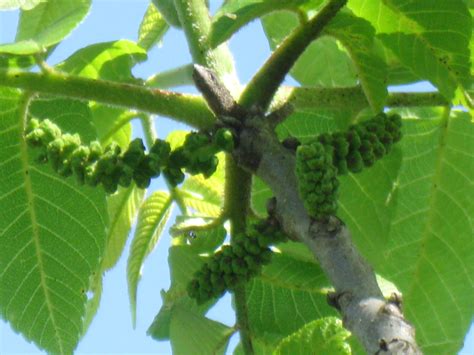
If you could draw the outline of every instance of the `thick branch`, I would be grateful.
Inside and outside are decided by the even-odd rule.
[[[35,73],[12,70],[0,70],[0,86],[14,87],[45,94],[50,94],[84,100],[95,101],[111,105],[144,111],[169,117],[197,128],[206,128],[211,126],[216,119],[203,99],[197,96],[177,93],[128,84],[102,80],[95,80],[56,72],[52,73]]]
[[[311,42],[318,37],[327,24],[347,2],[347,0],[330,0],[328,4],[312,19],[305,24],[298,28],[289,36],[284,41],[272,54],[266,62],[252,79],[242,94],[239,102],[242,106],[247,107],[255,105],[265,111],[278,88],[293,65]]]
[[[271,129],[262,118],[252,126],[243,130],[240,136],[240,145],[235,154],[237,161],[264,180],[272,190],[277,200],[275,213],[284,230],[292,237],[306,244],[311,250],[336,290],[337,305],[343,316],[344,324],[361,342],[369,354],[419,354],[414,335],[414,328],[406,321],[398,308],[386,302],[377,284],[374,272],[358,252],[351,240],[349,229],[335,218],[328,223],[320,223],[313,220],[308,215],[298,194],[295,171],[295,158],[293,153],[282,146]]]
[[[292,104],[297,108],[321,108],[340,109],[346,107],[350,107],[355,111],[359,111],[369,105],[361,86],[353,86],[355,87],[333,88],[299,87],[282,87],[278,92],[275,99],[277,105],[283,102]],[[442,95],[437,92],[428,92],[424,93],[412,92],[393,92],[388,95],[385,105],[387,107],[410,107],[433,106],[445,106],[450,104]]]

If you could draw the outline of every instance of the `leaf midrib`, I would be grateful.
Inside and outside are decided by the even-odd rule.
[[[64,350],[62,340],[58,332],[59,327],[58,326],[54,314],[54,309],[44,273],[43,256],[41,251],[41,247],[39,237],[38,221],[35,208],[35,200],[32,186],[31,175],[26,173],[29,169],[29,159],[26,142],[23,136],[22,132],[24,132],[27,119],[27,115],[30,98],[28,94],[24,94],[19,104],[19,119],[20,135],[19,139],[22,169],[24,174],[24,188],[29,208],[28,209],[32,227],[32,232],[36,257],[40,278],[40,283],[53,327],[56,340],[61,354],[65,354]]]

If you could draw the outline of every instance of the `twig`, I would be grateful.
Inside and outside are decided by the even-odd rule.
[[[27,72],[16,70],[0,70],[0,86],[14,87],[34,92],[43,93],[89,101],[95,101],[111,105],[162,115],[197,128],[209,128],[215,123],[215,117],[201,97],[156,89],[151,89],[144,86],[135,85],[103,80],[97,80],[61,73],[56,71],[47,74]]]
[[[346,3],[348,0],[331,0],[314,18],[299,27],[289,36],[284,41],[272,54],[266,62],[252,79],[242,94],[239,103],[243,106],[248,108],[254,106],[258,106],[264,112],[269,105],[271,100],[278,88],[293,65],[311,42],[319,36],[324,28],[329,22]]]

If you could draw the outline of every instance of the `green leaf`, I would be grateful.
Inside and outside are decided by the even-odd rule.
[[[174,2],[174,0],[152,0],[152,2],[163,16],[166,20],[168,24],[174,27],[181,28],[181,24],[179,18]]]
[[[133,184],[126,188],[119,188],[118,192],[108,197],[107,200],[109,219],[111,221],[107,235],[107,242],[105,254],[102,264],[103,272],[115,266],[121,256],[133,223],[144,198],[145,190],[138,188]]]
[[[131,70],[134,65],[146,59],[147,55],[143,48],[133,42],[126,40],[120,40],[118,41],[99,43],[80,49],[63,62],[57,65],[58,69],[69,73],[95,79],[102,79],[133,83],[137,81],[133,76]],[[92,110],[94,123],[100,140],[103,145],[107,145],[113,141],[117,142],[124,150],[127,147],[130,140],[131,132],[130,120],[136,116],[136,114],[120,108],[107,106],[95,103],[90,104]]]
[[[256,336],[252,337],[252,344],[254,351],[255,354],[272,354],[272,352],[275,346],[272,342],[268,342],[267,340],[260,337],[254,337]],[[234,351],[233,355],[245,355],[241,342],[239,342]]]
[[[0,4],[0,11],[3,10],[14,10],[19,8],[23,10],[30,10],[42,2],[44,2],[47,0],[3,0]]]
[[[473,314],[472,299],[472,290],[474,286],[474,240],[472,236],[474,221],[474,157],[473,153],[474,139],[474,125],[469,114],[465,112],[454,111],[449,117],[437,111],[420,110],[402,112],[408,118],[404,123],[404,137],[401,142],[403,153],[403,162],[397,182],[397,209],[392,222],[387,248],[383,256],[386,260],[383,274],[395,283],[403,293],[406,317],[415,324],[419,344],[426,354],[457,353],[462,346],[463,338],[470,326]]]
[[[136,64],[147,59],[146,51],[134,42],[127,40],[119,40],[110,42],[97,43],[81,49],[72,54],[67,60],[57,65],[57,69],[73,74],[95,79],[103,79],[124,82],[134,82],[136,81],[131,72],[131,68]]]
[[[329,284],[321,269],[314,263],[305,262],[282,254],[274,254],[271,263],[263,268],[262,275],[249,282],[246,287],[248,312],[251,329],[257,336],[264,336],[267,332],[281,336],[286,336],[296,331],[305,324],[322,316],[335,315],[335,311],[327,305],[326,294]]]
[[[313,86],[315,85],[329,87],[352,86],[357,83],[356,71],[347,52],[340,46],[333,37],[324,36],[310,44],[294,65],[290,73],[297,81],[306,86]],[[262,23],[266,35],[273,50],[282,42],[299,23],[298,17],[294,14],[287,11],[273,13],[264,17]]]
[[[188,177],[182,185],[180,190],[186,206],[191,208],[199,215],[207,217],[218,217],[221,213],[224,200],[225,155],[221,153],[217,155],[219,162],[216,172],[212,176],[206,179],[202,174]]]
[[[227,347],[228,340],[235,330],[220,323],[207,318],[202,315],[192,312],[185,308],[179,307],[175,307],[171,317],[170,332],[170,336],[173,354],[181,354],[185,355],[192,354],[224,354]]]
[[[278,1],[268,0],[229,0],[218,10],[213,19],[210,37],[210,45],[214,48],[228,39],[242,27],[251,21],[264,15],[274,11],[287,9],[290,10],[297,10],[300,5],[311,2],[317,5],[322,1],[293,0],[282,0]]]
[[[127,265],[127,277],[133,324],[135,324],[136,318],[136,306],[137,290],[140,277],[140,271],[145,259],[154,248],[157,243],[171,212],[172,203],[172,199],[168,193],[163,191],[157,191],[148,197],[142,205],[139,212],[135,234],[132,243]]]
[[[89,289],[89,293],[92,293],[92,297],[88,298],[86,305],[86,309],[84,318],[83,323],[83,332],[82,337],[86,334],[99,308],[103,290],[103,276],[102,272],[98,272],[93,274],[91,284]]]
[[[345,12],[340,12],[336,16],[325,29],[325,33],[335,37],[346,47],[351,57],[357,72],[359,80],[370,105],[375,113],[381,111],[383,108],[385,100],[388,94],[386,85],[387,75],[387,70],[386,65],[378,55],[374,49],[374,42],[375,30],[368,21]]]
[[[23,138],[24,102],[17,90],[0,89],[0,157],[2,164],[0,171],[0,204],[2,212],[0,222],[0,316],[9,322],[13,329],[46,351],[59,354],[70,354],[76,346],[82,331],[85,312],[86,296],[92,274],[97,271],[104,250],[107,215],[103,191],[77,185],[74,180],[61,178],[47,165],[38,165],[35,161],[36,151],[28,148]],[[86,139],[95,137],[90,125],[90,114],[86,104],[62,99],[43,99],[30,103],[30,113],[39,118],[48,117],[66,130],[81,133]]]
[[[138,45],[139,45],[148,51],[157,43],[159,42],[167,31],[169,26],[161,14],[152,3],[150,3],[140,25],[138,36]]]
[[[174,236],[184,235],[192,249],[199,254],[212,252],[224,242],[227,233],[222,223],[225,221],[216,220],[215,218],[208,218],[184,216],[179,216],[176,218],[176,222],[170,229],[170,233]],[[217,224],[216,222],[220,222],[221,224]]]
[[[91,4],[91,0],[78,0],[74,1],[54,0],[50,0],[46,2],[42,2],[33,8],[31,2],[28,10],[21,11],[15,44],[0,45],[0,52],[15,54],[33,54],[45,51],[47,47],[51,46],[60,42],[71,33],[74,28],[78,26],[88,13]]]
[[[199,253],[211,253],[224,242],[227,233],[224,227],[222,225],[205,231],[200,231],[196,232],[194,238],[191,239],[190,244],[193,249],[194,250]]]
[[[341,320],[333,317],[326,317],[308,323],[296,332],[282,340],[273,353],[276,355],[282,355],[286,354],[291,355],[322,354],[347,355],[351,355],[351,349],[346,340],[351,335],[348,331],[344,329]]]
[[[198,305],[195,300],[190,298],[187,293],[186,288],[196,271],[202,266],[206,259],[200,255],[188,245],[176,245],[169,248],[169,256],[168,260],[170,269],[171,283],[170,289],[166,292],[162,291],[161,294],[163,302],[162,307],[146,333],[157,340],[166,340],[170,339],[170,323],[174,307],[177,306],[187,309],[191,312],[203,315],[217,300],[212,300],[204,304]]]
[[[134,112],[127,111],[123,109],[95,103],[91,103],[92,118],[97,131],[99,140],[102,146],[106,146],[112,142],[116,142],[123,150],[127,149],[131,139],[132,130],[131,123],[132,119],[138,115]]]
[[[455,89],[459,87],[467,87],[469,80],[469,45],[472,29],[472,20],[466,5],[460,0],[445,1],[425,0],[408,0],[403,2],[389,0],[368,2],[361,0],[349,0],[349,6],[357,16],[363,17],[370,21],[376,29],[383,44],[393,52],[405,66],[409,67],[416,75],[431,82],[449,99],[453,98]]]
[[[25,55],[38,53],[43,51],[45,49],[36,42],[31,40],[26,40],[20,42],[8,44],[4,44],[0,45],[0,53],[3,53],[19,55]]]

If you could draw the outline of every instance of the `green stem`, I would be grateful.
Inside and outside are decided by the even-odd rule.
[[[193,69],[193,65],[189,64],[183,66],[155,74],[146,81],[146,84],[151,87],[162,89],[166,89],[174,87],[190,85],[194,85],[192,77]]]
[[[95,101],[116,106],[163,115],[197,128],[207,128],[213,125],[215,119],[213,114],[208,108],[206,103],[201,97],[148,88],[144,86],[134,85],[102,80],[97,80],[65,74],[59,72],[35,73],[12,70],[0,70],[0,86],[4,86],[24,89],[30,91],[90,101]]]
[[[154,143],[154,142],[157,137],[156,131],[154,127],[153,122],[150,117],[149,115],[140,115],[139,117],[144,133],[145,140],[148,147],[148,149],[150,149]]]
[[[354,111],[359,111],[370,105],[360,85],[355,87],[331,88],[301,87],[284,87],[280,88],[275,96],[272,106],[281,106],[286,103],[292,104],[297,109],[318,109],[322,108],[331,109],[339,109],[347,107],[351,107]],[[408,107],[431,106],[445,106],[450,103],[438,92],[417,93],[418,92],[393,92],[388,95],[385,105],[387,107]]]
[[[184,30],[192,57],[195,64],[199,64],[211,69],[215,72],[231,91],[237,92],[239,85],[235,71],[232,55],[226,46],[222,45],[213,50],[209,43],[209,36],[211,28],[211,21],[208,9],[204,0],[174,0],[177,12]]]
[[[240,100],[240,104],[246,107],[254,106],[255,105],[264,110],[268,108],[272,98],[287,74],[293,65],[310,43],[318,37],[327,24],[347,2],[347,0],[331,0],[316,16],[305,24],[299,27],[291,34],[284,41],[272,54],[266,62],[252,79],[242,94]]]
[[[226,159],[226,167],[225,198],[224,209],[227,213],[231,222],[231,235],[246,233],[246,218],[250,209],[251,186],[252,176],[237,166],[232,157],[229,154]],[[236,311],[236,316],[239,327],[241,341],[245,354],[254,354],[248,316],[246,289],[246,285],[241,285],[234,288],[234,299]]]
[[[239,84],[234,71],[233,60],[227,48],[224,44],[213,51],[209,44],[209,38],[211,23],[207,7],[204,0],[175,0],[176,9],[186,35],[194,63],[202,65],[214,71],[232,93],[238,93]],[[224,210],[228,212],[231,225],[231,235],[245,232],[247,212],[250,204],[250,197],[251,175],[238,168],[231,156],[227,154],[226,161],[226,177]],[[234,299],[236,307],[236,315],[239,326],[241,340],[245,354],[253,354],[254,352],[251,340],[246,302],[245,286],[241,286],[234,290]]]

